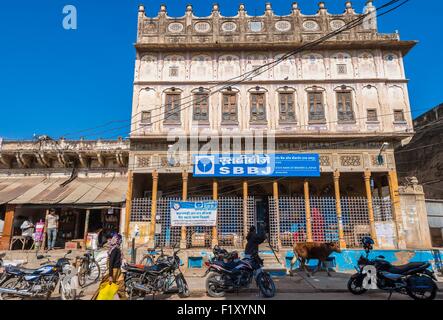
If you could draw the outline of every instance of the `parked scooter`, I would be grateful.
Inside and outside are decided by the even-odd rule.
[[[44,298],[49,299],[58,285],[62,300],[75,300],[77,294],[78,284],[77,270],[74,266],[70,264],[70,259],[66,257],[72,252],[70,249],[64,257],[55,262],[48,261],[41,264],[41,267],[37,269],[28,269],[17,267],[9,266],[5,268],[5,273],[9,278],[0,285],[0,299]],[[37,258],[40,260],[46,257],[40,254]]]
[[[362,243],[367,256],[361,256],[358,261],[357,272],[348,280],[348,290],[355,295],[360,295],[367,292],[368,288],[378,289],[390,292],[389,299],[394,291],[395,292],[408,295],[415,300],[434,300],[438,289],[435,281],[437,281],[433,271],[429,270],[430,264],[426,262],[414,262],[399,266],[392,266],[383,256],[379,256],[372,260],[368,258],[370,252],[373,248],[374,241],[369,237],[363,237]]]
[[[227,291],[237,291],[243,288],[249,288],[254,278],[260,291],[264,297],[270,298],[274,296],[276,291],[275,285],[270,275],[263,270],[263,260],[258,255],[242,259],[222,259],[214,258],[204,263],[208,268],[204,276],[207,276],[206,283],[206,290],[208,295],[212,297],[224,297]],[[217,256],[214,251],[214,256],[217,257]]]
[[[175,284],[179,296],[182,298],[190,297],[190,291],[187,283],[180,269],[180,257],[177,255],[180,250],[174,251],[172,256],[164,255],[163,250],[153,265],[128,264],[122,267],[125,271],[125,283],[127,293],[130,299],[137,297],[142,298],[150,294],[165,294],[176,293],[172,290]]]

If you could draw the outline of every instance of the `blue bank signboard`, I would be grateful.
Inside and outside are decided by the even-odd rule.
[[[195,155],[193,158],[194,163],[193,172],[194,177],[265,177],[320,177],[320,163],[318,154],[262,154],[240,155],[241,154],[227,155],[219,154],[217,155]]]

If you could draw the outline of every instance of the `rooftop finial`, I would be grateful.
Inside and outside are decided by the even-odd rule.
[[[141,13],[145,12],[145,8],[143,4],[140,4],[139,7],[139,12]]]
[[[292,12],[295,13],[300,12],[300,9],[297,2],[293,2],[292,5]]]
[[[166,13],[166,9],[167,11],[166,6],[165,4],[161,4],[160,7],[160,13]]]
[[[219,4],[218,3],[214,3],[212,8],[212,12],[218,12],[219,10]]]
[[[355,12],[353,8],[352,3],[351,1],[346,1],[346,8],[345,13],[354,14],[355,14]]]
[[[245,10],[245,6],[242,2],[239,6],[239,10],[240,12],[244,12]]]
[[[271,12],[272,10],[272,6],[270,2],[267,2],[265,5],[265,9],[267,12]]]
[[[320,2],[318,3],[319,11],[317,12],[322,13],[326,13],[326,9],[325,4],[324,2]]]
[[[187,12],[192,12],[193,8],[191,4],[187,4],[186,9]]]

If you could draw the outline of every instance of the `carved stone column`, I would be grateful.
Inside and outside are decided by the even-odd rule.
[[[217,226],[214,226],[212,230],[212,247],[215,247],[213,246],[218,245],[218,233]],[[217,201],[218,199],[218,181],[214,179],[213,182],[213,200]]]
[[[306,226],[307,242],[313,242],[312,229],[311,215],[310,200],[309,187],[309,183],[306,179],[304,182],[304,190],[305,206],[306,222]]]
[[[128,171],[128,186],[126,198],[126,207],[125,224],[125,228],[124,237],[125,235],[127,241],[129,241],[129,233],[131,217],[132,207],[133,184],[133,175],[134,175],[132,171]]]
[[[188,173],[185,169],[182,174],[182,201],[187,201],[188,195]],[[185,226],[181,226],[181,231],[180,248],[185,249],[186,249],[187,245],[187,230]]]
[[[151,208],[151,222],[149,230],[149,240],[148,245],[151,249],[155,247],[155,235],[156,219],[157,213],[158,191],[158,183],[159,175],[158,173],[155,169],[152,174],[152,187]]]
[[[371,173],[369,170],[365,170],[364,175],[365,186],[367,199],[368,211],[369,220],[370,228],[370,234],[375,243],[375,246],[378,246],[377,241],[374,213],[373,208],[373,203],[371,185],[370,183]]]
[[[279,194],[278,181],[275,180],[273,183],[273,195],[276,212],[276,224],[277,234],[276,232],[277,240],[277,249],[279,250],[281,247],[280,228],[280,224],[279,205]]]
[[[336,208],[337,218],[338,222],[339,244],[341,249],[346,249],[346,243],[344,237],[344,233],[342,217],[341,199],[340,188],[339,180],[340,178],[340,173],[338,170],[333,173],[334,185],[335,192]]]
[[[249,181],[245,180],[243,182],[243,240],[246,245],[246,238],[248,231],[248,182]]]

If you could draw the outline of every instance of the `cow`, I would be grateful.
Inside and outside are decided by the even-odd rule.
[[[298,258],[300,262],[300,270],[305,270],[305,271],[309,278],[311,275],[306,265],[306,261],[313,259],[318,259],[318,264],[316,268],[312,273],[312,275],[316,273],[320,268],[321,265],[325,266],[325,262],[332,252],[340,253],[341,251],[339,246],[337,243],[329,242],[331,243],[309,242],[302,243],[295,243],[293,249],[294,253],[294,257],[291,261],[290,275],[292,276],[293,271],[293,267]],[[327,266],[326,268],[328,276],[332,276],[331,275]]]

